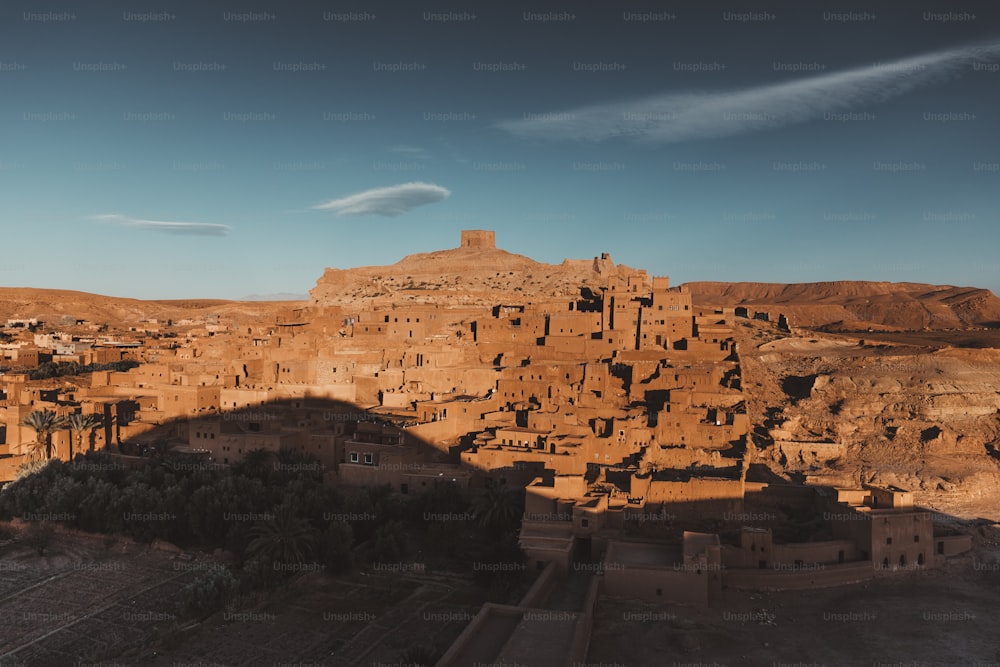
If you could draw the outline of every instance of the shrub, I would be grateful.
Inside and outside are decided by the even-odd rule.
[[[228,569],[222,565],[211,569],[186,586],[181,590],[178,608],[181,615],[189,617],[202,618],[222,609],[238,588],[238,581]]]

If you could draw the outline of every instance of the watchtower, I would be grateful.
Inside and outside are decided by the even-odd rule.
[[[495,231],[489,230],[461,230],[461,247],[466,248],[496,248],[495,237]]]

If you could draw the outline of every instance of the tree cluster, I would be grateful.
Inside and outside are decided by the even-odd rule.
[[[515,538],[523,511],[520,494],[501,485],[471,494],[450,482],[439,482],[408,496],[395,495],[389,487],[335,487],[324,483],[322,469],[316,460],[293,450],[249,452],[242,462],[229,468],[166,451],[142,465],[129,469],[118,456],[105,452],[86,452],[69,463],[56,459],[37,464],[32,472],[0,489],[0,519],[54,517],[69,527],[95,533],[122,535],[147,543],[159,538],[187,548],[224,549],[231,553],[241,589],[271,588],[299,573],[322,569],[333,574],[345,573],[362,564],[424,562],[433,557],[450,566],[474,570],[478,580],[485,585],[509,586],[514,578],[509,563],[524,563]],[[229,589],[214,579],[204,585],[209,592],[192,593],[192,611],[208,609],[227,594],[210,592]],[[505,563],[506,567],[489,567],[490,563]]]

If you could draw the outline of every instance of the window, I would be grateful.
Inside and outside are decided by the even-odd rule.
[[[886,540],[886,545],[891,545],[893,542],[892,537],[887,537]]]
[[[918,543],[919,541],[919,535],[914,535],[913,540],[914,543]]]
[[[581,520],[581,527],[585,528],[589,527],[589,519],[585,518],[584,518],[582,519]]]
[[[350,455],[350,462],[353,463],[358,463],[359,461],[359,456],[357,452],[351,452]]]
[[[372,465],[373,463],[373,455],[370,453],[365,453],[364,456],[364,463],[368,465]]]

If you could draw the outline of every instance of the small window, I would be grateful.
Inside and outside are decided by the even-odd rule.
[[[364,463],[369,465],[373,464],[373,455],[370,453],[365,453],[364,458]]]
[[[918,543],[920,539],[919,535],[914,535],[913,537],[913,541],[914,543]]]
[[[589,519],[585,518],[584,518],[582,519],[581,520],[581,525],[584,529],[585,528],[589,527]]]
[[[357,452],[351,452],[350,455],[350,462],[353,463],[358,463],[359,461],[359,456]]]
[[[893,541],[891,536],[886,538],[886,545],[890,545],[894,542]]]

